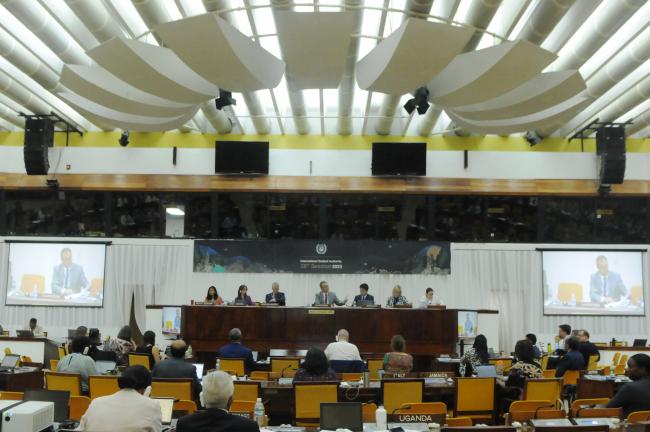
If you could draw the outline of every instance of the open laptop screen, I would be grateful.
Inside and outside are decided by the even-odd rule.
[[[11,354],[7,354],[3,359],[0,365],[1,367],[14,368],[16,367],[20,359],[20,355]]]
[[[193,363],[193,364],[196,368],[197,379],[202,380],[204,367],[204,364],[200,363]]]
[[[321,403],[320,409],[321,409],[320,423],[321,429],[329,430],[346,429],[353,431],[363,431],[362,403]]]
[[[25,389],[23,399],[25,401],[54,402],[54,421],[60,423],[65,422],[68,418],[68,409],[70,394],[68,391],[33,389]]]
[[[160,404],[162,415],[162,425],[170,425],[172,421],[174,398],[151,398],[156,401]]]

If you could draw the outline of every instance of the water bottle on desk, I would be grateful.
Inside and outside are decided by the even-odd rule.
[[[216,370],[221,370],[220,367],[220,360],[218,357],[216,360]]]
[[[552,352],[552,346],[550,342],[547,345],[547,350],[548,354],[551,354]]]
[[[257,398],[254,410],[254,415],[256,423],[257,421],[258,426],[263,427],[265,422],[265,409],[261,398]]]
[[[616,371],[615,373],[616,365],[616,364],[613,360],[610,367],[610,377],[613,378],[616,376]]]
[[[383,406],[379,406],[376,411],[375,415],[376,419],[376,424],[378,432],[379,431],[386,431],[387,425],[387,413],[384,407]]]

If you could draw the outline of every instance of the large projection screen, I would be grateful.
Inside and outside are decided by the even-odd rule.
[[[102,307],[104,295],[104,279],[106,243],[64,243],[12,242],[9,246],[9,261],[5,305],[55,306]]]
[[[639,251],[583,250],[542,250],[544,315],[618,315],[645,316],[644,289],[643,253]]]

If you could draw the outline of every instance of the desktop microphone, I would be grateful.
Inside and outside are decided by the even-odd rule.
[[[284,378],[284,374],[286,370],[290,369],[291,370],[295,370],[293,371],[297,370],[291,366],[293,365],[290,365],[286,366],[281,372],[281,376],[279,377]]]

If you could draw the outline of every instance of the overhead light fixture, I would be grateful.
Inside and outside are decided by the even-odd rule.
[[[219,97],[215,99],[215,104],[217,109],[220,110],[227,106],[236,105],[236,100],[232,97],[232,93],[229,91],[220,89],[219,93]]]
[[[429,104],[428,100],[429,94],[429,90],[424,86],[417,89],[414,93],[414,97],[408,100],[403,106],[406,111],[411,114],[417,109],[418,114],[422,115],[426,113],[429,108]]]
[[[185,214],[184,210],[179,207],[172,206],[174,207],[166,207],[166,213],[172,216],[184,216]]]
[[[529,143],[531,147],[536,145],[540,143],[543,139],[537,132],[533,131],[527,131],[524,136],[524,139]]]
[[[130,134],[128,130],[124,130],[126,131],[123,131],[120,137],[118,143],[119,141],[120,146],[124,147],[128,146],[129,142],[129,138]]]

